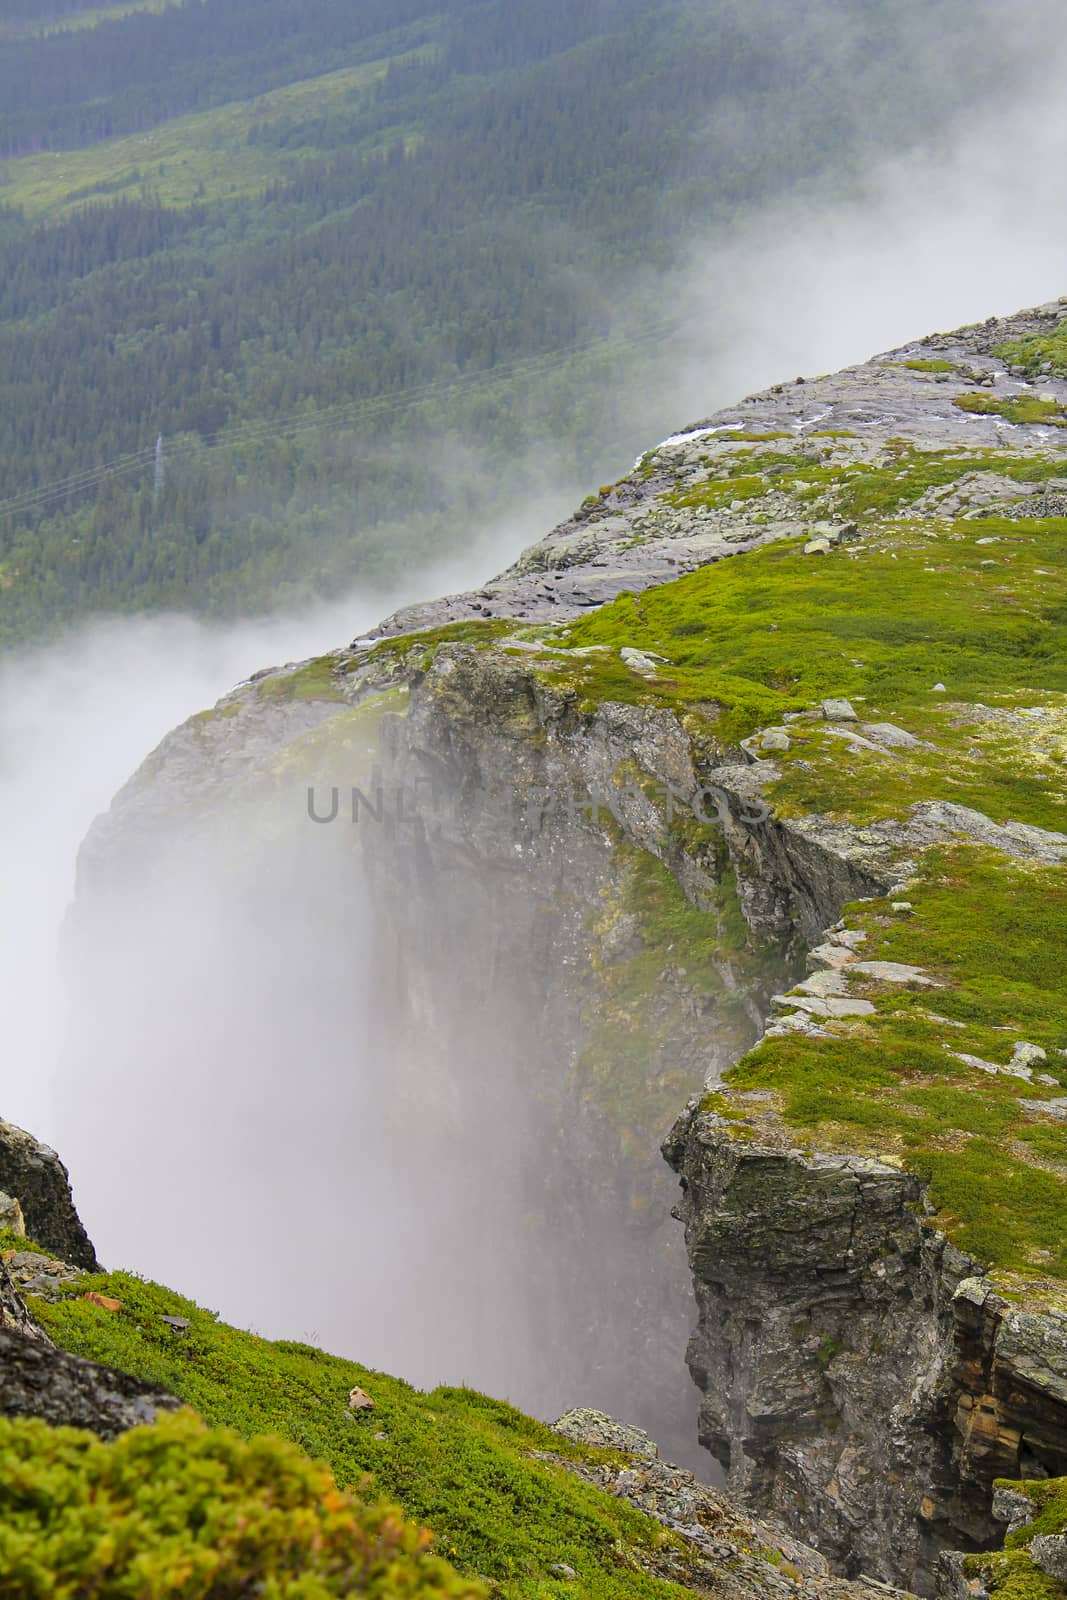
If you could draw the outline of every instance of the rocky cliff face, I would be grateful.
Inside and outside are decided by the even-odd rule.
[[[866,1157],[803,1154],[782,1138],[742,1143],[722,1117],[696,1112],[679,1122],[666,1149],[684,1184],[682,1205],[700,1312],[688,1359],[702,1393],[701,1438],[729,1470],[728,1485],[742,1500],[776,1510],[845,1570],[863,1570],[929,1592],[941,1550],[990,1548],[998,1540],[990,1509],[996,1478],[1056,1474],[1067,1459],[1067,1303],[1061,1293],[1019,1279],[1010,1300],[999,1295],[977,1267],[933,1228],[916,1177]]]
[[[778,387],[666,441],[484,590],[408,611],[344,650],[252,680],[164,741],[88,839],[71,939],[76,962],[114,921],[150,930],[173,881],[238,860],[245,887],[327,871],[332,911],[306,926],[345,982],[346,906],[366,905],[373,937],[359,955],[383,1125],[398,1129],[411,1172],[433,1169],[467,1221],[459,1255],[481,1240],[501,1299],[518,1309],[500,1336],[531,1381],[523,1400],[547,1409],[553,1384],[598,1383],[595,1401],[666,1433],[682,1425],[676,1381],[688,1301],[657,1143],[688,1100],[669,1140],[699,1317],[688,1361],[701,1394],[700,1433],[749,1504],[777,1514],[844,1568],[928,1589],[939,1549],[993,1545],[992,1478],[1066,1471],[1067,1022],[1056,950],[1065,914],[1067,378],[1063,306],[915,344],[836,377]],[[293,896],[260,907],[293,919]]]

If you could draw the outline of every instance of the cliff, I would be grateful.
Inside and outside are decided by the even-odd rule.
[[[523,1240],[491,1235],[523,1319],[522,1284],[536,1284],[545,1338],[529,1352],[528,1405],[585,1371],[590,1342],[611,1408],[685,1422],[675,1380],[689,1307],[657,1144],[684,1105],[668,1139],[699,1314],[688,1361],[701,1395],[700,1434],[748,1506],[778,1516],[843,1569],[929,1590],[941,1550],[994,1547],[993,1478],[1067,1472],[1067,1008],[1062,983],[1067,735],[1067,317],[1059,304],[913,344],[839,375],[778,386],[667,440],[482,590],[400,613],[375,634],[310,662],[259,675],[163,741],[86,841],[70,940],[84,952],[106,918],[142,928],[225,834],[251,884],[327,860],[338,901],[314,939],[343,953],[356,884],[370,909],[374,1052],[413,1167],[444,1127],[466,1166],[463,1128],[480,1129],[472,1193],[518,1196],[533,1224]],[[361,804],[372,795],[380,821],[355,829],[327,821]]]

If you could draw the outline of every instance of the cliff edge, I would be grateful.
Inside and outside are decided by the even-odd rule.
[[[391,825],[370,852],[333,831],[337,868],[368,886],[376,927],[377,988],[405,1038],[423,1040],[418,1088],[460,1107],[491,1094],[530,1131],[516,1158],[563,1283],[556,1360],[566,1361],[568,1330],[596,1325],[607,1236],[626,1263],[636,1338],[603,1329],[604,1368],[655,1390],[682,1311],[656,1146],[684,1104],[669,1140],[699,1317],[688,1360],[701,1395],[700,1433],[750,1507],[778,1516],[843,1569],[929,1591],[943,1550],[995,1547],[994,1479],[1067,1473],[1067,1004],[1061,974],[1067,923],[1067,305],[1060,303],[905,346],[840,375],[780,385],[670,437],[483,590],[408,610],[344,649],[258,676],[166,739],[95,827],[84,849],[71,938],[89,944],[101,907],[159,890],[167,859],[192,860],[227,809],[247,808],[241,849],[268,860],[304,827],[303,796],[325,817],[367,786],[391,799]],[[551,1148],[561,1182],[537,1176]]]

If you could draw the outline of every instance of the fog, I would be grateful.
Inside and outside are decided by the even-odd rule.
[[[570,501],[562,485],[505,527],[479,530],[465,556],[415,572],[401,588],[360,590],[288,615],[214,625],[183,616],[100,619],[52,645],[0,657],[0,880],[15,914],[0,925],[0,988],[7,1038],[0,1064],[0,1114],[49,1140],[58,1138],[50,1085],[64,1026],[65,1005],[57,965],[58,935],[73,890],[76,853],[92,822],[166,733],[260,668],[303,659],[349,640],[401,605],[476,583],[565,511]]]
[[[422,1383],[466,1380],[527,1403],[626,1403],[597,1349],[604,1330],[577,1313],[566,1360],[551,1347],[568,1315],[543,1278],[549,1259],[529,1215],[527,1178],[546,1124],[506,1065],[506,1018],[496,1011],[479,1042],[473,1015],[470,1059],[443,1061],[439,1016],[423,1015],[423,1034],[387,1040],[387,997],[374,988],[376,933],[340,842],[326,847],[302,821],[279,852],[277,833],[234,832],[233,819],[176,849],[160,879],[120,886],[129,917],[101,918],[70,979],[79,1006],[71,1019],[56,954],[80,839],[120,785],[169,729],[261,666],[314,654],[350,639],[399,604],[483,580],[567,510],[574,486],[557,481],[521,518],[480,530],[462,562],[414,573],[395,594],[357,592],[294,616],[214,628],[183,618],[109,620],[0,663],[0,853],[10,909],[0,940],[7,1046],[0,1064],[0,1113],[55,1143],[71,1167],[80,1210],[104,1260],[143,1270],[270,1334],[312,1338]],[[659,287],[683,328],[640,415],[657,415],[657,438],[767,383],[830,371],[916,337],[1067,294],[1067,114],[1051,59],[1042,60],[1010,106],[978,107],[937,148],[885,163],[833,206],[797,195],[718,239],[695,238],[685,266]],[[678,1440],[677,1415],[695,1411],[683,1365],[685,1306],[667,1308],[679,1341],[664,1359],[678,1368],[677,1409],[660,1430]],[[629,1289],[622,1265],[603,1322],[626,1323]],[[556,1366],[573,1392],[556,1396],[530,1375]],[[592,1259],[620,1246],[593,1231],[582,1245]],[[462,968],[463,929],[440,957]],[[476,1095],[464,1078],[480,1060],[489,1075]],[[636,1395],[630,1412],[657,1426]],[[624,464],[604,462],[605,480]]]
[[[1062,11],[1042,9],[1049,22],[1047,59],[1026,76],[1026,93],[978,108],[950,131],[938,147],[883,162],[848,199],[830,205],[801,196],[785,200],[731,230],[729,239],[705,238],[694,242],[686,268],[666,288],[663,300],[680,308],[689,355],[678,370],[671,423],[698,416],[772,383],[832,372],[924,336],[1047,302],[1067,293],[1067,108],[1062,89],[1067,53]]]

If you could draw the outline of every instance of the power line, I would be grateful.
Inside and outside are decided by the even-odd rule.
[[[385,395],[342,404],[309,413],[305,409],[283,417],[227,427],[215,433],[168,447],[167,465],[207,452],[225,448],[237,450],[276,439],[297,437],[303,433],[315,431],[332,432],[349,425],[396,415],[439,397],[467,392],[482,386],[546,375],[577,357],[603,350],[626,350],[663,340],[680,331],[680,323],[664,321],[646,326],[640,333],[624,337],[604,336],[540,356],[522,358],[452,379],[438,379]],[[91,492],[110,478],[132,476],[157,462],[158,442],[95,467],[83,469],[24,491],[0,502],[0,516],[13,516],[44,509],[56,502]]]

